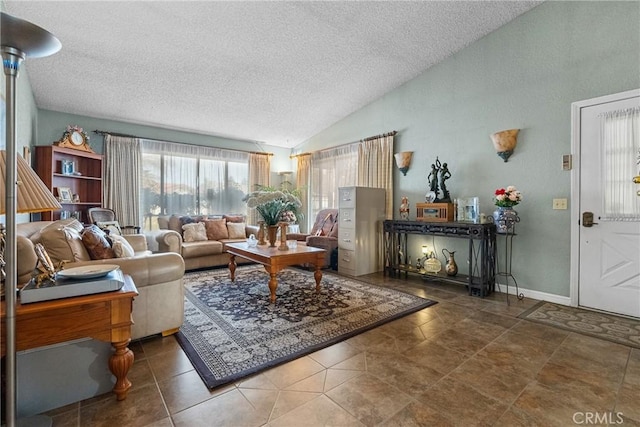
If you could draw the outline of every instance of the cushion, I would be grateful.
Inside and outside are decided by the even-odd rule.
[[[182,235],[182,225],[180,221],[180,217],[176,215],[171,215],[169,218],[168,225],[168,229],[175,231]]]
[[[116,234],[118,235],[122,235],[122,231],[118,221],[106,221],[102,222],[95,222],[98,227],[106,232],[110,235]]]
[[[169,216],[158,216],[157,219],[159,229],[164,230],[169,229]]]
[[[229,236],[228,238],[233,239],[239,239],[246,238],[245,225],[245,223],[226,223],[227,227]]]
[[[72,221],[57,221],[43,228],[38,236],[38,240],[33,243],[41,243],[47,251],[53,263],[57,264],[62,261],[68,261],[72,262],[79,261],[88,261],[92,259],[84,246],[81,235],[83,227],[77,220],[73,219]]]
[[[223,218],[225,218],[228,224],[229,223],[244,223],[245,221],[245,217],[242,215],[223,215]]]
[[[115,258],[115,254],[109,241],[107,240],[105,232],[95,225],[90,225],[81,233],[82,241],[87,251],[92,259],[108,259]]]
[[[226,223],[226,219],[209,219],[204,221],[207,236],[208,240],[220,240],[229,238],[229,234]]]
[[[111,242],[114,253],[117,258],[123,258],[132,257],[135,255],[135,251],[128,241],[123,236],[117,235],[109,235],[108,238]]]
[[[185,242],[207,241],[207,235],[204,223],[200,222],[195,223],[182,225],[183,233],[183,237]]]

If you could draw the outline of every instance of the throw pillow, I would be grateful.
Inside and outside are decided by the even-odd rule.
[[[225,218],[228,224],[229,223],[244,223],[245,221],[245,217],[242,215],[223,215],[223,218]]]
[[[168,228],[169,229],[177,232],[182,235],[182,225],[180,222],[180,218],[179,216],[174,214],[169,217]]]
[[[204,223],[198,222],[199,223],[187,224],[182,226],[183,232],[183,237],[185,242],[206,241],[207,239],[207,235]]]
[[[206,230],[206,235],[209,240],[220,240],[229,238],[229,235],[226,223],[226,219],[209,219],[204,221],[205,226]]]
[[[117,258],[123,258],[132,257],[135,255],[135,251],[129,242],[123,236],[115,235],[111,235],[107,237],[111,242],[114,253]]]
[[[106,232],[110,235],[116,234],[118,235],[122,235],[122,231],[118,221],[106,221],[102,222],[95,222],[98,227]]]
[[[229,238],[232,239],[242,239],[246,238],[245,225],[245,223],[227,223],[227,227],[229,234]]]
[[[66,221],[65,222],[57,221],[42,229],[37,237],[37,242],[34,238],[34,243],[41,243],[47,251],[53,263],[57,264],[62,261],[74,262],[79,261],[89,261],[91,258],[84,245],[81,236],[82,226],[76,219],[70,222]],[[78,224],[80,227],[80,232],[78,229]]]
[[[90,225],[89,227],[85,228],[82,234],[82,241],[87,251],[92,259],[107,259],[114,258],[115,254],[108,239],[107,241],[106,234],[97,225]]]

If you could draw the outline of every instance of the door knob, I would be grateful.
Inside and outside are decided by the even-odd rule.
[[[598,223],[593,222],[594,216],[595,215],[591,212],[583,212],[582,219],[582,225],[585,227],[592,227],[593,225],[597,225]]]

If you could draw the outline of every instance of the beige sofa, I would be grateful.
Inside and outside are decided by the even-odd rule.
[[[244,228],[242,236],[227,238],[216,238],[209,233],[207,240],[185,241],[182,228],[186,217],[180,217],[176,215],[157,218],[160,230],[156,236],[159,252],[165,253],[170,252],[180,254],[184,260],[185,270],[223,266],[227,266],[230,258],[225,249],[226,243],[245,241],[251,234],[258,235],[258,227],[244,224],[238,216],[225,216],[221,218],[213,218],[189,217],[194,223],[207,220],[226,220],[231,219],[230,224],[235,224]],[[238,257],[235,262],[241,264],[250,262]]]
[[[92,260],[77,238],[77,234],[69,228],[75,226],[72,219],[53,222],[45,221],[17,224],[16,230],[17,240],[18,284],[26,284],[31,277],[37,262],[37,257],[34,251],[34,244],[41,242],[55,263],[65,258],[73,261],[64,266],[67,268],[91,264],[118,264],[124,273],[131,276],[137,288],[139,294],[135,299],[133,305],[133,314],[132,339],[140,338],[160,333],[167,334],[174,333],[182,325],[184,316],[183,277],[185,268],[182,258],[176,254],[171,253],[153,254],[147,250],[145,235],[130,235],[124,236],[136,253],[132,257]],[[54,236],[60,236],[56,241]]]

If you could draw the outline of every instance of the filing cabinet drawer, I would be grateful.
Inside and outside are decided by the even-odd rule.
[[[355,188],[349,187],[344,188],[339,188],[339,198],[338,202],[339,208],[344,208],[355,207],[356,196],[355,192]]]
[[[341,273],[345,269],[355,271],[356,267],[356,261],[355,252],[350,250],[339,248],[338,251],[338,269]]]
[[[344,228],[351,229],[355,228],[356,217],[355,216],[355,208],[349,208],[343,209],[342,207],[339,211],[339,230]]]
[[[342,248],[350,250],[355,250],[355,229],[343,228],[339,228],[338,237],[338,244],[339,248]]]

